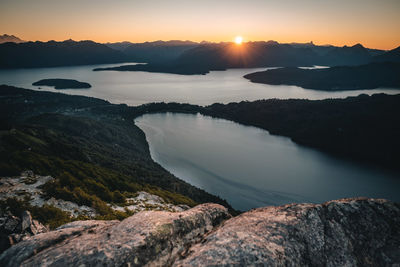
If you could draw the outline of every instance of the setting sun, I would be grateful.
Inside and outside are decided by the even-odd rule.
[[[235,38],[235,42],[236,44],[240,44],[244,41],[243,40],[242,36],[236,36]]]

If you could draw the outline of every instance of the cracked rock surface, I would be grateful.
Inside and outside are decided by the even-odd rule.
[[[61,226],[57,230],[33,236],[13,246],[0,255],[0,266],[284,266],[400,266],[400,204],[380,199],[354,198],[331,201],[321,204],[293,204],[276,207],[269,207],[254,209],[231,219],[225,207],[215,204],[204,204],[182,212],[150,211],[140,212],[122,221],[78,221]]]
[[[213,229],[217,225],[230,216],[226,208],[216,204],[204,204],[183,212],[144,211],[134,215],[122,221],[77,221],[62,226],[51,232],[34,236],[11,247],[0,256],[0,266],[125,266],[164,265],[172,264],[190,245],[201,240],[202,236]]]
[[[203,242],[192,246],[187,257],[176,262],[176,265],[185,266],[245,266],[250,265],[275,266],[400,266],[400,205],[386,200],[358,198],[332,201],[320,205],[310,204],[294,204],[277,207],[269,207],[254,209],[229,220],[216,231],[207,236]]]

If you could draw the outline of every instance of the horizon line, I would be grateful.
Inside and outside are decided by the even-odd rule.
[[[158,42],[170,42],[174,41],[185,42],[190,42],[199,44],[206,43],[215,44],[230,43],[234,43],[233,39],[229,41],[209,41],[205,40],[199,41],[195,41],[187,39],[186,40],[182,39],[172,39],[166,40],[160,39],[148,40],[140,42],[128,41],[129,40],[117,41],[112,42],[110,41],[102,42],[91,39],[72,39],[72,38],[61,40],[63,39],[33,40],[26,40],[22,39],[16,35],[5,33],[1,35],[13,36],[20,39],[23,42],[43,42],[43,43],[52,41],[56,42],[75,41],[75,42],[90,41],[97,43],[103,44],[122,43],[127,43],[138,44]],[[400,44],[392,48],[388,49],[367,47],[360,42],[352,44],[337,45],[329,43],[318,44],[313,41],[305,42],[298,42],[294,41],[288,42],[280,42],[276,40],[271,39],[267,40],[243,40],[243,44],[247,43],[266,42],[276,42],[279,44],[312,44],[316,46],[323,46],[346,47],[351,47],[356,45],[360,45],[367,49],[374,49],[388,51],[398,48]]]

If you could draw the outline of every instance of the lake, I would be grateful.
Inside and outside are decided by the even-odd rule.
[[[87,82],[93,85],[91,89],[56,90],[49,87],[41,86],[41,90],[52,91],[95,97],[107,100],[113,103],[125,103],[129,105],[138,105],[151,102],[176,102],[206,105],[217,103],[223,103],[236,102],[244,100],[253,100],[273,98],[279,98],[283,99],[292,98],[322,99],[329,98],[343,98],[347,96],[354,96],[364,93],[369,94],[378,93],[397,94],[400,90],[387,88],[383,89],[328,92],[305,89],[295,86],[257,84],[250,82],[242,76],[255,71],[265,70],[267,68],[249,69],[230,69],[226,71],[213,71],[206,75],[185,75],[139,72],[123,72],[111,71],[93,72],[92,68],[117,66],[122,64],[103,64],[99,65],[26,69],[0,70],[0,84],[6,84],[24,88],[39,89],[31,84],[41,79],[56,78],[74,79],[83,82]]]
[[[362,165],[349,162],[332,157],[324,153],[295,144],[289,138],[270,135],[267,131],[254,127],[244,126],[230,121],[198,115],[166,113],[162,114],[148,114],[140,117],[135,120],[136,125],[144,131],[149,144],[152,158],[170,172],[189,183],[227,200],[234,208],[242,210],[269,205],[278,205],[296,202],[321,202],[340,198],[361,196],[390,199],[396,201],[400,201],[400,180],[396,174]]]
[[[287,138],[269,135],[267,131],[209,117],[167,113],[167,114],[146,115],[136,120],[137,125],[146,133],[153,159],[178,177],[194,185],[228,200],[235,208],[244,210],[255,207],[296,202],[318,202],[345,197],[359,196],[382,197],[400,201],[398,190],[400,186],[400,180],[392,174],[332,158],[320,152],[296,145]],[[129,105],[137,105],[152,102],[181,102],[201,105],[273,98],[302,98],[313,99],[340,98],[362,94],[385,93],[391,94],[400,93],[400,90],[387,88],[383,89],[354,91],[328,92],[304,89],[296,86],[278,86],[252,83],[242,77],[243,75],[265,69],[230,69],[226,71],[213,71],[206,75],[182,75],[140,72],[121,72],[113,71],[93,72],[92,68],[116,66],[122,64],[103,64],[80,66],[7,70],[0,70],[0,83],[26,88],[89,96],[108,100],[113,103],[125,103]],[[59,78],[74,79],[92,84],[92,89],[57,90],[43,86],[39,89],[31,83],[48,78]]]

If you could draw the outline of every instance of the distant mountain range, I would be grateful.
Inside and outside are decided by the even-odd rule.
[[[146,65],[124,67],[115,70],[145,71],[162,72],[184,74],[203,74],[213,70],[223,70],[229,68],[271,67],[271,66],[290,67],[320,65],[326,66],[353,65],[360,65],[372,62],[394,61],[399,62],[400,48],[389,51],[365,48],[360,44],[352,46],[337,47],[329,45],[318,46],[311,42],[303,44],[297,43],[283,44],[273,41],[250,42],[239,45],[230,42],[216,43],[182,41],[176,40],[139,43],[122,42],[101,44],[90,41],[78,41],[69,40],[61,42],[52,41],[46,42],[0,43],[0,68],[39,67],[45,67],[108,63],[133,62],[150,63]]]
[[[5,43],[0,44],[0,68],[12,68],[47,67],[79,65],[109,63],[119,63],[127,60],[126,56],[121,52],[108,47],[108,46],[90,41],[81,41],[77,42],[72,40],[68,40],[61,42],[52,41],[46,42]]]
[[[117,42],[113,43],[107,42],[109,43],[105,43],[103,44],[115,50],[122,51],[128,47],[128,46],[132,45],[132,43],[127,41],[122,41],[124,42]]]
[[[378,62],[400,62],[400,46],[395,49],[389,51],[383,54],[378,55],[373,58],[373,61]]]
[[[142,44],[149,53],[141,53],[137,50],[132,55],[138,55],[142,56],[140,62],[150,62],[146,65],[127,65],[119,67],[107,68],[98,70],[139,71],[157,72],[183,74],[204,74],[214,70],[224,70],[230,68],[282,67],[293,67],[318,65],[327,66],[356,66],[374,62],[390,61],[399,62],[399,56],[400,52],[398,48],[390,51],[386,51],[366,48],[359,44],[350,47],[316,46],[312,43],[308,44],[280,44],[274,41],[266,42],[251,42],[238,45],[231,43],[224,43],[186,44],[181,46],[172,53],[167,53],[175,48],[167,44],[151,49],[152,43]],[[163,51],[169,56],[159,57],[155,51],[159,52]],[[128,46],[124,51],[129,49],[133,46]]]
[[[301,43],[281,44],[275,41],[266,41],[245,43],[240,46],[229,42],[215,43],[183,41],[172,40],[174,41],[160,41],[140,43],[135,43],[123,42],[121,43],[105,44],[114,49],[117,49],[126,54],[130,60],[147,63],[184,65],[191,64],[194,60],[197,64],[218,69],[223,69],[232,67],[287,66],[327,65],[331,66],[336,65],[354,65],[363,64],[369,62],[372,57],[386,53],[383,50],[371,49],[366,48],[359,44],[352,46],[337,47],[329,45],[317,46],[313,42],[301,44]]]
[[[0,35],[0,45],[1,43],[12,42],[17,43],[26,42],[17,37],[13,35],[3,34],[4,35]]]
[[[200,45],[201,44],[195,42],[187,41],[171,40],[173,41],[160,41],[140,43],[135,43],[131,44],[121,51],[132,61],[138,62],[155,63],[161,63],[168,62],[174,60],[183,54],[183,53]]]
[[[179,56],[174,63],[178,65],[195,63],[212,69],[217,69],[236,68],[241,67],[245,68],[250,67],[263,67],[278,66],[282,67],[319,65],[328,66],[353,65],[360,65],[375,61],[398,61],[399,50],[395,49],[387,52],[382,50],[368,49],[359,44],[350,47],[346,46],[342,47],[306,45],[280,44],[276,42],[271,41],[267,42],[253,42],[245,43],[239,46],[233,43],[213,44],[200,45],[192,49],[186,51]]]

